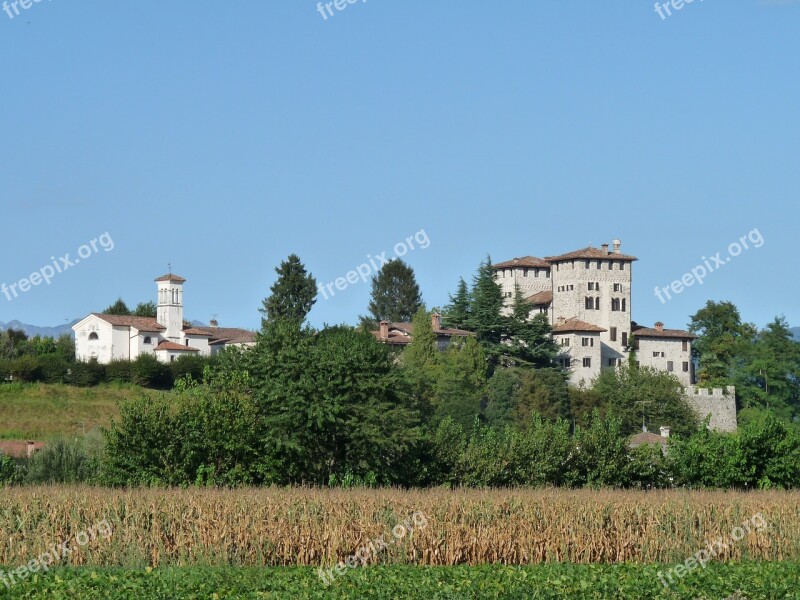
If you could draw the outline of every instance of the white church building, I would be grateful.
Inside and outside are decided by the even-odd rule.
[[[194,327],[184,322],[183,299],[183,285],[187,280],[171,273],[156,279],[158,291],[157,318],[113,315],[92,313],[77,323],[72,328],[75,334],[76,359],[80,361],[96,360],[103,365],[115,360],[134,360],[142,354],[154,354],[161,362],[168,363],[186,354],[210,356],[229,346],[240,347],[255,345],[255,332],[243,329],[218,327],[216,321],[212,321],[210,327]]]

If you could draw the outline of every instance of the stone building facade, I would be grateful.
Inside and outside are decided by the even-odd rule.
[[[628,361],[631,350],[635,351],[637,364],[671,372],[687,390],[694,382],[694,367],[692,359],[692,342],[697,337],[685,330],[666,329],[660,321],[652,328],[641,326],[632,320],[632,296],[633,264],[639,259],[621,252],[621,241],[615,240],[598,248],[589,247],[563,254],[541,258],[526,256],[495,264],[495,280],[501,287],[506,304],[506,315],[511,312],[516,290],[519,289],[524,299],[534,307],[533,313],[547,314],[559,350],[558,363],[570,370],[570,383],[574,385],[589,384],[603,369],[614,368]],[[687,398],[699,414],[714,408],[713,422],[728,431],[731,421],[729,401],[714,393],[707,396],[687,392]],[[732,419],[735,430],[735,405]]]

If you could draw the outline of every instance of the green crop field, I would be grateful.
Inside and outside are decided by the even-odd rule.
[[[670,599],[759,600],[796,599],[800,593],[800,563],[713,563],[688,575],[668,588],[659,583],[658,572],[669,567],[654,565],[577,565],[557,564],[520,567],[494,566],[420,567],[398,566],[351,569],[326,587],[313,568],[218,569],[210,568],[185,568],[129,570],[115,569],[60,569],[37,575],[11,586],[10,590],[1,585],[0,597],[16,598],[89,599],[135,599],[140,600],[190,598],[199,599],[246,598],[302,599],[309,598],[355,599],[368,598],[386,600],[401,598],[425,600],[454,600],[506,598],[535,599]]]

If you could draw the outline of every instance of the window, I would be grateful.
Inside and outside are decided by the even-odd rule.
[[[596,264],[597,266],[596,265],[597,270],[601,270],[602,266],[602,261],[598,260]]]
[[[584,357],[583,360],[583,367],[588,368],[592,367],[591,366],[591,358],[589,357]]]
[[[170,361],[173,362],[174,362],[176,357],[173,355],[171,356],[170,357]]]
[[[655,358],[660,357],[660,352],[654,351],[653,353],[653,357]]]
[[[619,283],[614,283],[613,286],[613,291],[616,292],[621,292],[621,284]]]
[[[593,290],[595,289],[594,284],[594,282],[588,282],[588,290],[592,291]]]
[[[595,300],[595,308],[596,310],[600,310],[600,297],[596,297]]]
[[[667,371],[669,372],[673,372],[674,370],[674,365],[673,361],[667,361]]]
[[[628,336],[627,332],[622,332],[622,345],[626,347],[628,346]]]
[[[687,350],[688,352],[688,344],[689,344],[688,340],[683,340],[682,343],[682,351],[686,352]]]
[[[615,367],[619,365],[620,364],[620,360],[616,358],[609,358],[608,361],[608,366],[611,367]]]
[[[639,369],[640,367],[640,361],[636,361],[636,368]]]
[[[95,332],[91,332],[88,337],[88,340],[91,341],[95,341],[99,339],[99,337],[97,333]]]
[[[620,299],[618,298],[612,298],[611,303],[611,310],[615,312],[620,310]]]
[[[615,327],[610,327],[610,340],[614,342],[617,341],[617,328]]]
[[[527,278],[529,275],[529,269],[527,268],[526,267],[523,271],[523,276]]]
[[[558,360],[558,364],[562,367],[566,368],[570,368],[571,366],[571,359],[568,357],[564,358],[559,358]]]
[[[189,339],[186,339],[185,341],[185,345],[188,347],[190,346]]]
[[[545,270],[545,274],[546,278],[550,278],[550,270]]]
[[[590,297],[586,297],[585,300],[585,309],[590,310],[594,309],[594,298]]]
[[[627,302],[626,298],[622,298],[622,309],[621,307],[622,312],[626,312],[627,308],[626,303]]]
[[[683,368],[683,372],[689,372],[689,363],[688,361],[684,361],[682,366]]]
[[[582,339],[582,346],[585,347],[593,347],[594,345],[594,338],[585,337],[583,338]]]
[[[152,344],[151,337],[147,336],[145,338],[144,336],[143,344],[148,345]]]
[[[588,270],[590,267],[590,261],[588,260],[586,260],[584,265],[586,270]]]
[[[625,270],[625,264],[624,262],[620,262],[620,270]]]
[[[561,339],[561,345],[564,346],[569,346],[570,344],[570,339],[569,337],[565,337]]]

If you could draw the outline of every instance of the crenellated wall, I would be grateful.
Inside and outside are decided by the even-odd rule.
[[[735,432],[737,428],[737,421],[735,397],[735,386],[728,386],[724,390],[720,388],[713,388],[713,390],[696,386],[687,386],[685,390],[688,403],[696,413],[701,421],[705,419],[708,414],[712,415],[709,424],[710,429],[722,432]]]

